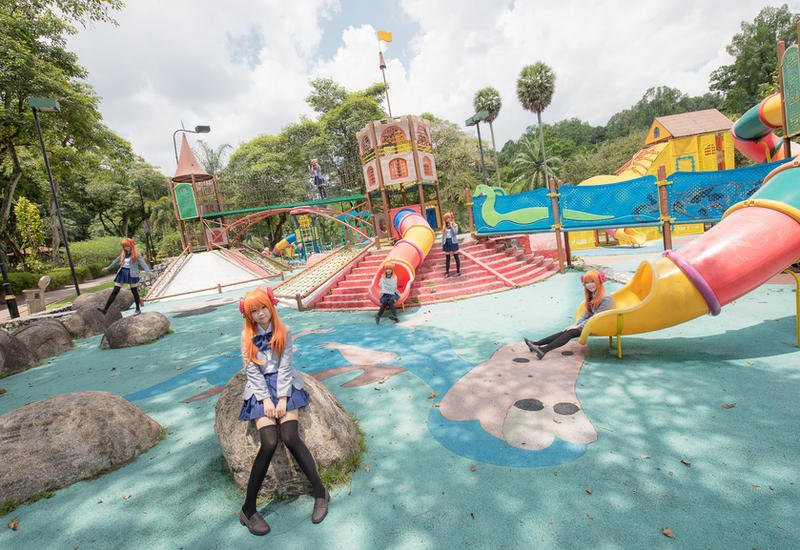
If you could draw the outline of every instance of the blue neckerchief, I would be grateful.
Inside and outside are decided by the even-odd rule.
[[[253,343],[261,352],[265,353],[271,349],[270,341],[272,337],[272,332],[268,332],[263,334],[259,334],[253,337]]]

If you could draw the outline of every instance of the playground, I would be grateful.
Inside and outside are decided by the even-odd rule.
[[[297,335],[297,365],[305,373],[337,370],[323,382],[358,420],[368,449],[348,485],[333,487],[329,516],[319,525],[308,524],[311,496],[265,504],[258,508],[274,528],[265,541],[255,540],[235,519],[241,496],[231,483],[213,429],[215,396],[185,402],[228,380],[235,368],[241,317],[235,303],[241,292],[226,292],[217,297],[191,297],[147,306],[167,314],[175,331],[153,345],[109,351],[97,350],[99,336],[79,341],[76,348],[32,370],[2,380],[1,413],[32,401],[67,391],[102,390],[123,395],[167,428],[166,438],[129,465],[93,480],[80,482],[9,514],[19,518],[19,531],[5,530],[0,536],[1,547],[33,548],[59,541],[69,548],[224,548],[269,545],[340,548],[573,548],[692,547],[791,548],[800,544],[800,524],[794,510],[798,497],[798,449],[793,427],[800,419],[794,403],[800,384],[796,371],[800,353],[796,347],[793,285],[767,284],[726,307],[719,317],[706,316],[662,331],[625,338],[625,359],[618,360],[604,337],[590,339],[587,348],[576,343],[539,361],[523,347],[522,337],[554,331],[569,323],[578,304],[578,272],[571,271],[535,285],[470,300],[431,305],[401,314],[401,324],[375,326],[370,313],[284,311],[283,318]],[[562,391],[573,392],[585,424],[597,436],[590,441],[525,451],[490,435],[476,418],[505,391],[498,384],[477,386],[473,421],[450,421],[441,409],[466,375],[491,367],[495,358],[502,362],[503,377],[514,377],[513,389],[528,399],[540,398],[544,375],[571,366]],[[359,374],[342,368],[352,363],[347,345],[375,354],[377,362],[402,368],[390,376],[352,386],[345,384]],[[658,256],[657,243],[620,254],[596,258],[615,270],[633,271],[641,255]],[[555,439],[564,425],[547,419]],[[487,324],[485,311],[495,312]]]
[[[309,165],[320,200],[225,211],[215,175],[199,167],[184,134],[176,174],[168,180],[183,248],[149,289],[141,316],[131,315],[103,326],[107,334],[76,338],[74,347],[0,380],[0,416],[45,398],[71,392],[104,391],[123,397],[161,425],[163,438],[136,458],[21,503],[5,502],[9,528],[0,533],[0,548],[52,547],[114,549],[351,548],[800,548],[798,410],[800,347],[800,278],[796,269],[800,245],[800,161],[772,130],[786,124],[781,95],[775,93],[733,123],[715,109],[656,118],[642,150],[616,173],[565,186],[550,179],[548,188],[513,194],[485,182],[465,191],[467,215],[460,229],[443,210],[428,120],[411,115],[371,121],[356,134],[366,194],[327,198],[322,168],[316,158]],[[218,438],[218,400],[241,367],[242,315],[267,314],[238,302],[247,290],[271,286],[282,321],[292,332],[294,369],[325,384],[362,432],[365,451],[346,481],[330,484],[330,511],[322,524],[309,523],[312,495],[261,501],[257,508],[273,528],[262,540],[253,537],[237,518],[242,498]],[[154,339],[108,346],[115,324],[145,325],[162,314],[169,321]],[[276,214],[291,218],[291,231],[270,246],[252,248],[254,229]],[[585,310],[589,316],[570,342],[545,354],[529,341],[571,326]],[[399,319],[381,324],[374,312],[387,299],[398,306]],[[605,280],[611,308],[588,310],[591,299]],[[342,242],[325,249],[321,236],[323,224],[334,223]],[[733,144],[758,165],[733,168]],[[264,322],[258,335],[268,352],[273,325]],[[11,426],[2,435],[11,444],[26,430]],[[581,276],[592,269],[604,272],[593,287]],[[393,276],[394,295],[380,285]]]

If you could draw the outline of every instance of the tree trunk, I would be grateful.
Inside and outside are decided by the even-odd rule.
[[[502,187],[502,185],[499,170],[499,164],[497,154],[495,139],[493,131],[493,126],[491,121],[489,121],[490,130],[495,162],[498,187]]]
[[[53,263],[57,267],[63,266],[63,261],[61,257],[59,248],[61,241],[59,220],[57,214],[55,206],[55,199],[51,194],[49,205],[51,224],[51,245],[52,251],[51,255]],[[57,183],[54,182],[57,192]]]
[[[541,151],[542,155],[544,180],[545,184],[544,187],[547,187],[548,174],[543,134],[542,122],[541,117],[541,111],[537,111],[537,116],[539,128],[540,138]]]
[[[22,251],[20,249],[10,236],[9,232],[4,230],[2,233],[3,237],[8,244],[11,250],[13,251],[15,260],[15,265],[19,265],[22,261],[23,255]]]
[[[12,144],[9,144],[8,149],[12,162],[12,171],[10,181],[3,198],[3,205],[0,214],[0,232],[5,232],[10,216],[12,201],[16,187],[23,174],[16,151]]]

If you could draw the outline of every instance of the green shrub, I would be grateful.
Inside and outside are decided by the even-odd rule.
[[[50,285],[48,286],[48,290],[54,290],[68,285],[72,283],[72,277],[70,267],[64,267],[62,268],[57,268],[49,271],[44,275],[48,275],[51,279]],[[80,282],[84,281],[90,277],[90,272],[88,267],[84,266],[75,266],[75,273],[79,283]]]
[[[14,295],[21,295],[23,289],[27,289],[36,288],[40,275],[26,272],[9,272],[8,276]]]
[[[91,278],[96,278],[101,276],[105,274],[102,270],[111,261],[107,262],[95,262],[91,263],[86,266],[88,268]]]
[[[119,256],[121,252],[120,237],[112,236],[107,236],[71,243],[69,244],[73,263],[77,265],[86,265],[97,262],[104,262],[103,266],[108,265],[114,257]]]
[[[158,259],[179,255],[183,250],[183,246],[181,242],[180,234],[177,230],[173,232],[167,233],[160,239],[156,245],[157,250],[156,253]]]

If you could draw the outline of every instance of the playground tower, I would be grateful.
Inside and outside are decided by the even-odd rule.
[[[430,134],[430,122],[418,116],[408,115],[399,117],[390,117],[370,122],[357,133],[363,175],[375,226],[375,233],[378,238],[386,238],[392,235],[391,218],[394,211],[410,205],[421,214],[433,228],[441,228],[441,203],[435,162]],[[425,187],[434,189],[435,199],[425,200]],[[392,209],[392,201],[399,196],[401,204]],[[416,186],[416,197],[410,198],[408,193],[413,191]]]

